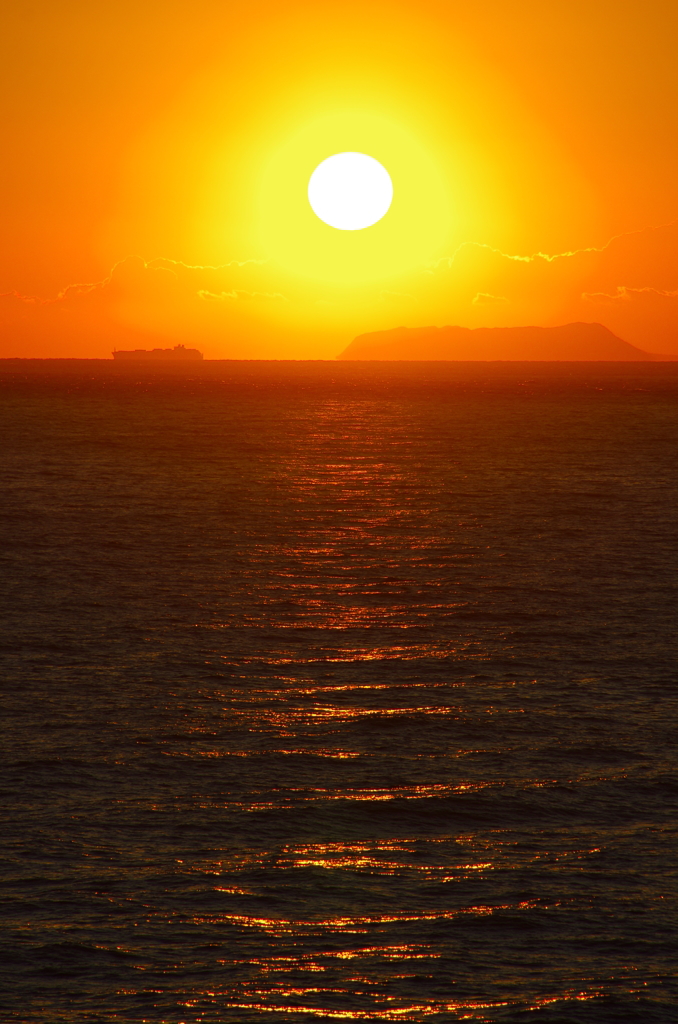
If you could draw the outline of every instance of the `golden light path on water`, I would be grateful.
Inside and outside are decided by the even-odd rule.
[[[35,489],[55,487],[69,516],[82,514],[70,488],[74,476],[105,481],[83,531],[83,569],[121,596],[103,623],[101,645],[124,667],[103,677],[104,724],[95,715],[93,661],[86,649],[76,685],[68,674],[80,654],[68,645],[52,673],[55,690],[63,679],[63,726],[21,736],[15,771],[25,774],[39,736],[44,785],[61,769],[65,780],[39,842],[58,842],[64,882],[16,927],[58,965],[85,949],[120,980],[108,1019],[215,1024],[308,1019],[498,1024],[527,1014],[574,1020],[590,1006],[604,1024],[633,1018],[647,988],[662,999],[672,968],[658,934],[669,927],[675,825],[668,816],[671,710],[653,676],[638,668],[639,627],[619,594],[633,576],[635,602],[645,599],[665,571],[647,555],[633,563],[637,546],[647,542],[643,512],[626,531],[626,510],[671,479],[671,464],[647,468],[648,438],[666,429],[660,416],[647,429],[641,457],[632,455],[643,416],[620,420],[617,403],[595,419],[593,390],[543,402],[538,394],[454,390],[362,389],[359,380],[339,393],[313,384],[318,367],[228,369],[228,373],[270,373],[250,389],[167,385],[157,409],[140,386],[111,407],[109,432],[82,431],[89,459],[50,476],[66,445],[47,458]],[[623,432],[630,466],[622,500],[604,496],[619,476],[619,447],[608,439],[610,427]],[[87,730],[82,767],[67,746],[74,725]],[[666,591],[660,592],[651,622],[668,617]],[[292,393],[274,374],[306,374]],[[583,556],[597,583],[571,570]],[[63,821],[80,837],[78,849],[62,838]],[[28,464],[18,439],[16,481]],[[22,421],[23,437],[41,421],[37,413]],[[21,689],[16,720],[32,705]],[[73,436],[71,418],[54,435]],[[98,561],[86,546],[99,536]],[[50,616],[69,612],[67,596]],[[634,944],[616,940],[621,925]]]

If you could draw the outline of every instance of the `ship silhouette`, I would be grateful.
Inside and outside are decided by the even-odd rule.
[[[180,361],[200,361],[204,358],[202,353],[196,349],[187,348],[183,345],[177,345],[172,349],[155,348],[151,350],[138,349],[132,350],[114,350],[112,354],[114,360],[125,361],[169,361],[173,362]]]

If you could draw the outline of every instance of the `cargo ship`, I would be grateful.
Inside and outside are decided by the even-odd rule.
[[[114,350],[112,354],[114,360],[118,360],[122,362],[135,361],[153,362],[164,361],[174,362],[181,361],[200,361],[204,358],[202,353],[196,349],[187,348],[183,345],[177,345],[172,349],[157,348],[150,350],[139,349],[131,350]]]

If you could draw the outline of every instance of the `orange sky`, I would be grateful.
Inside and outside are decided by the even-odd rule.
[[[112,347],[194,344],[211,358],[332,358],[359,332],[402,325],[457,324],[470,327],[598,321],[645,350],[678,355],[678,60],[678,6],[666,2],[490,0],[479,6],[452,2],[247,3],[239,5],[207,0],[120,1],[105,7],[80,0],[6,6],[0,22],[3,120],[6,158],[3,163],[0,356],[109,356]],[[374,153],[394,176],[394,206],[381,225],[362,232],[322,232],[298,202],[315,162],[346,148]]]

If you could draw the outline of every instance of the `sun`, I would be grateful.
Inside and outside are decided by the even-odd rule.
[[[320,220],[336,229],[350,231],[362,230],[375,224],[389,211],[393,196],[393,186],[389,174],[379,161],[363,153],[345,152],[332,155],[320,163],[311,176],[308,186],[308,198],[313,211]]]
[[[434,160],[411,130],[394,120],[360,110],[347,110],[307,121],[270,153],[258,185],[258,234],[262,255],[293,275],[339,285],[359,285],[400,276],[426,266],[448,242],[451,218],[448,186]]]

